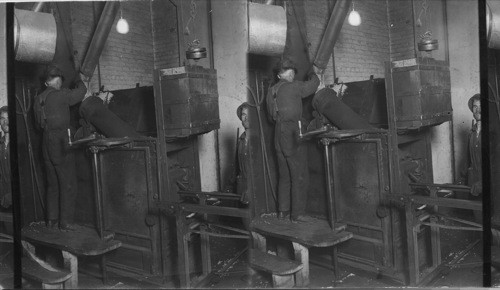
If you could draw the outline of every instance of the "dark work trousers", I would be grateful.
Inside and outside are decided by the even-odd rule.
[[[45,165],[47,178],[47,189],[46,198],[47,220],[59,220],[60,223],[69,223],[73,222],[73,216],[75,208],[76,189],[76,182],[75,159],[74,154],[70,150],[67,130],[45,130],[43,136],[43,157]]]
[[[291,211],[291,216],[294,218],[304,214],[305,210],[307,196],[304,185],[305,177],[303,173],[304,169],[303,158],[300,154],[306,150],[299,150],[298,134],[299,134],[297,122],[277,122],[275,129],[275,144],[278,160],[279,175],[278,192],[278,207],[279,211]]]

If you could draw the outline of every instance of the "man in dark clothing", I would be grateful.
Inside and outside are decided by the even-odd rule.
[[[70,129],[70,106],[74,105],[83,100],[87,90],[81,79],[77,81],[75,89],[62,88],[63,76],[61,71],[56,67],[49,67],[46,78],[46,83],[47,89],[35,98],[34,108],[36,120],[43,129],[42,150],[43,158],[46,170],[47,182],[46,204],[47,208],[47,227],[56,227],[58,224],[60,230],[71,230],[70,222],[72,221],[74,210],[76,194],[76,176],[74,155],[69,147]]]
[[[317,75],[313,73],[308,81],[298,81],[294,80],[296,69],[294,65],[291,61],[285,60],[281,62],[278,77],[280,81],[270,88],[266,101],[269,114],[275,122],[275,136],[274,141],[278,159],[279,174],[278,193],[278,218],[283,220],[289,217],[294,221],[311,221],[310,217],[305,216],[306,196],[306,192],[301,192],[300,179],[300,155],[298,154],[299,142],[299,127],[298,122],[301,118],[302,112],[302,99],[314,93],[320,84],[320,81]]]
[[[245,131],[239,136],[237,144],[237,153],[238,157],[237,164],[238,167],[236,179],[236,191],[241,197],[240,201],[244,204],[249,204],[250,198],[248,183],[248,176],[250,161],[248,140],[248,136],[247,131],[250,127],[248,118],[249,108],[249,104],[245,102],[237,108],[237,114],[242,123],[243,128],[244,127]]]
[[[467,148],[468,152],[465,165],[461,173],[461,177],[458,183],[465,183],[471,187],[471,191],[472,199],[477,200],[481,200],[482,196],[482,169],[481,146],[481,113],[480,94],[476,94],[469,99],[468,106],[472,113],[474,118],[471,130],[469,133],[467,140]],[[474,212],[476,221],[482,223],[482,216],[481,211]]]
[[[0,126],[4,134],[0,140],[0,205],[2,209],[8,209],[11,207],[12,199],[11,182],[10,159],[9,140],[10,142],[9,133],[8,106],[0,107]]]

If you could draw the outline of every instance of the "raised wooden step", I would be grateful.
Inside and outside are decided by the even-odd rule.
[[[58,269],[54,271],[49,270],[43,267],[35,261],[29,258],[25,257],[22,260],[22,271],[23,277],[29,279],[42,283],[42,289],[63,289],[63,283],[69,279],[72,275],[69,271]]]
[[[272,274],[273,280],[273,287],[286,288],[294,286],[294,274],[299,271],[303,268],[303,264],[299,262],[280,257],[257,250],[251,249],[249,250],[250,260],[250,265],[256,269],[264,271]]]

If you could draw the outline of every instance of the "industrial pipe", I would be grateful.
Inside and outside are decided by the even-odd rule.
[[[19,61],[37,63],[50,63],[54,57],[56,47],[57,33],[57,28],[54,16],[51,14],[18,9],[14,9],[14,45],[15,59]]]
[[[103,49],[110,31],[112,27],[117,13],[119,9],[120,1],[110,1],[106,3],[95,31],[81,68],[81,73],[85,75],[86,77],[91,78],[97,65],[98,61]]]
[[[355,112],[338,98],[334,90],[329,88],[325,88],[318,91],[313,98],[312,103],[314,109],[325,117],[335,126],[342,130],[361,129],[368,129],[373,128],[368,121],[363,118]]]
[[[316,55],[314,62],[313,62],[315,66],[323,70],[327,67],[334,46],[338,38],[341,29],[349,10],[352,0],[337,0],[337,1],[334,7],[327,26]]]
[[[500,49],[500,1],[486,1],[486,15],[487,35],[488,47],[494,49]]]
[[[46,2],[38,2],[34,4],[32,8],[32,11],[35,12],[40,12],[42,9],[45,3]]]

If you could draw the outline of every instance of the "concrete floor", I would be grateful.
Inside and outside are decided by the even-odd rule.
[[[269,274],[251,270],[248,264],[245,249],[248,245],[246,240],[231,240],[219,238],[211,238],[213,276],[206,279],[202,287],[212,289],[259,288],[272,288],[271,279]],[[483,286],[482,275],[482,244],[478,243],[465,253],[459,252],[481,236],[477,233],[442,230],[441,234],[442,242],[442,259],[448,262],[455,261],[454,266],[446,267],[432,282],[421,286],[428,287],[450,287],[454,288],[473,287],[479,287]],[[308,288],[315,289],[319,288],[352,287],[387,287],[402,286],[378,279],[374,275],[354,270],[340,264],[339,274],[340,279],[335,281],[331,270],[312,264],[310,270],[310,284]],[[83,289],[131,289],[174,288],[178,287],[175,283],[167,283],[161,286],[129,277],[124,277],[110,272],[107,285],[103,285],[101,279],[83,273],[79,274],[79,287]],[[0,257],[0,285],[4,288],[12,288],[12,255],[9,249],[9,244],[0,244],[1,248]],[[500,272],[494,271],[492,275],[492,285],[500,287]],[[23,288],[40,288],[40,285],[29,281],[24,281]],[[241,254],[238,259],[233,259],[237,253]]]

